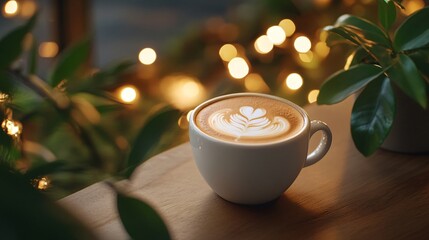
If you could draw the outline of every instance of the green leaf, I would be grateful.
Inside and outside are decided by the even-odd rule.
[[[326,40],[326,44],[330,47],[340,43],[347,42],[347,40],[351,43],[358,45],[360,45],[360,43],[354,38],[353,34],[352,34],[342,27],[326,26],[323,30],[328,32],[328,35]]]
[[[167,228],[161,217],[159,215],[153,208],[146,203],[138,199],[124,195],[124,194],[117,192],[117,206],[120,218],[124,227],[132,239],[138,240],[139,239],[171,239]]]
[[[389,133],[392,125],[395,114],[395,98],[389,78],[381,77],[367,85],[367,86],[356,100],[352,110],[351,123],[351,129],[352,137],[357,148],[363,155],[368,156],[375,152],[381,145]]]
[[[0,164],[0,188],[2,192],[2,197],[0,197],[0,229],[2,239],[95,239],[95,236],[78,220],[71,215],[54,201],[32,187],[29,181],[20,174],[5,166]],[[25,231],[22,229],[25,225]]]
[[[378,0],[378,17],[381,24],[384,28],[384,29],[388,30],[394,22],[396,19],[396,8],[394,2],[390,0],[391,1],[385,0]]]
[[[358,47],[353,51],[352,56],[353,56],[350,66],[353,66],[358,64],[370,62],[370,60],[373,64],[375,60],[371,57],[371,56],[364,48],[360,47]]]
[[[84,63],[89,55],[90,47],[90,39],[84,39],[83,41],[79,42],[68,49],[62,54],[58,62],[51,73],[48,81],[52,87],[57,86],[62,80],[67,79],[74,76],[77,71]]]
[[[413,99],[425,109],[427,105],[426,83],[420,74],[411,58],[403,54],[399,54],[397,58],[394,61],[392,67],[387,70],[387,74],[390,79],[393,80],[404,93]]]
[[[369,21],[365,19],[350,15],[346,14],[339,17],[336,22],[335,26],[343,26],[348,30],[353,32],[362,38],[366,40],[366,44],[370,46],[371,45],[376,45],[380,44],[389,47],[390,45],[390,41],[382,30],[376,25]]]
[[[126,177],[129,178],[133,172],[136,167],[152,156],[151,150],[156,147],[165,131],[169,130],[173,125],[177,125],[177,122],[180,116],[180,112],[175,109],[167,108],[162,110],[150,118],[137,135],[132,145],[130,153],[127,162]]]
[[[380,68],[374,65],[364,64],[360,64],[354,66],[347,70],[342,70],[334,74],[330,77],[322,84],[319,95],[317,100],[318,104],[334,104],[339,102],[343,100],[366,85],[370,82],[378,77],[383,73],[383,69]]]
[[[414,52],[407,56],[411,57],[411,58],[420,72],[426,76],[429,77],[429,49],[424,49],[426,50],[421,50]]]
[[[37,14],[34,14],[26,23],[26,24],[15,29],[9,33],[0,40],[0,70],[6,69],[12,63],[20,56],[23,50],[23,42],[26,36],[31,30],[34,26],[37,18]]]
[[[417,48],[423,47],[429,44],[429,7],[425,7],[411,15],[399,26],[394,35],[394,46],[397,51],[409,50]]]

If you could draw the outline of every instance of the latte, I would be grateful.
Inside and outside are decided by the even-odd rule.
[[[236,96],[219,100],[202,107],[199,111],[194,113],[195,125],[203,132],[215,138],[231,142],[242,143],[263,143],[279,141],[290,138],[298,133],[302,128],[304,119],[300,112],[285,102],[271,98],[260,96],[246,96]]]

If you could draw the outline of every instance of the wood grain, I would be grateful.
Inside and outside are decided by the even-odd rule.
[[[381,150],[368,158],[363,157],[355,148],[350,135],[349,124],[352,99],[333,106],[323,106],[309,105],[306,109],[311,119],[323,120],[331,127],[333,134],[333,144],[326,157],[316,164],[303,169],[293,185],[278,199],[268,204],[257,206],[243,206],[230,203],[222,199],[212,192],[199,174],[193,161],[189,143],[181,145],[152,158],[138,169],[130,182],[119,182],[120,186],[132,195],[147,201],[158,210],[165,220],[174,239],[338,239],[427,239],[429,235],[429,155],[407,155]],[[97,183],[59,201],[72,211],[90,226],[101,239],[126,239],[127,235],[118,219],[111,190],[102,183]]]

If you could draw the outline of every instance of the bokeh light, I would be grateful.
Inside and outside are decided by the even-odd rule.
[[[44,58],[51,58],[55,57],[58,53],[59,49],[57,43],[53,42],[42,42],[39,46],[39,47],[38,51],[40,56]]]
[[[219,55],[223,61],[228,62],[232,59],[237,56],[238,52],[235,46],[231,44],[224,44],[219,50]]]
[[[254,44],[255,50],[259,53],[264,54],[268,53],[272,50],[274,45],[273,44],[268,37],[269,36],[263,35],[256,39],[256,40]]]
[[[245,59],[244,59],[240,57],[234,57],[228,64],[228,69],[230,74],[233,78],[240,79],[244,78],[249,72],[249,67]]]
[[[293,21],[289,19],[284,19],[280,21],[279,26],[282,27],[285,32],[287,37],[292,36],[296,29],[296,27]]]
[[[319,57],[323,58],[327,57],[330,51],[330,49],[326,44],[325,42],[319,42],[315,45],[314,49],[316,53]]]
[[[266,34],[267,36],[274,45],[281,45],[286,39],[286,34],[282,27],[278,26],[271,26],[271,27],[267,29]]]
[[[125,103],[131,103],[135,102],[138,98],[138,91],[134,86],[128,85],[127,86],[123,86],[119,91],[119,96],[121,100]]]
[[[303,80],[301,76],[297,73],[292,73],[288,75],[285,81],[287,87],[292,90],[296,90],[300,88],[303,84]]]
[[[170,75],[161,80],[160,89],[166,100],[176,107],[182,110],[188,110],[193,107],[200,103],[205,97],[205,89],[203,85],[195,78],[190,76],[184,75]]]
[[[308,52],[311,48],[311,42],[309,38],[305,36],[301,36],[297,38],[296,38],[294,42],[294,46],[297,52],[298,51],[300,53],[304,53]]]
[[[9,135],[14,136],[18,136],[22,131],[22,125],[20,122],[9,119],[6,119],[2,122],[1,126],[3,130],[4,131]]]
[[[313,90],[311,90],[308,94],[307,98],[309,103],[312,103],[317,101],[318,93],[319,95],[319,90],[315,89]]]
[[[20,15],[24,17],[30,17],[36,12],[37,8],[36,3],[32,0],[26,0],[28,1],[23,1],[20,5]]]
[[[313,61],[314,55],[312,51],[309,51],[305,53],[299,53],[299,57],[301,61],[305,63],[309,63]]]
[[[150,65],[154,63],[157,57],[157,55],[154,49],[150,48],[145,48],[141,50],[138,57],[140,62],[145,65]]]
[[[259,74],[255,73],[250,73],[252,74],[247,75],[244,81],[245,88],[249,91],[254,92],[267,92],[269,91],[269,87],[268,87],[263,79]]]
[[[404,5],[405,9],[401,11],[406,15],[410,15],[416,11],[424,7],[425,5],[424,1],[422,0],[406,0],[401,3]]]
[[[42,190],[46,190],[49,186],[50,182],[49,178],[45,177],[43,177],[39,179],[37,185],[37,189]]]
[[[5,3],[3,10],[3,15],[6,17],[10,17],[15,16],[18,12],[19,7],[18,2],[14,0],[10,0]]]

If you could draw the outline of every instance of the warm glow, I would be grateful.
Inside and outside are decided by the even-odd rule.
[[[326,44],[325,42],[318,42],[315,46],[314,50],[315,50],[316,53],[319,57],[324,58],[329,54],[330,50],[330,49]]]
[[[294,46],[296,50],[297,51],[301,53],[305,53],[309,51],[311,48],[311,42],[309,38],[305,36],[301,36],[297,38],[296,38],[294,42]]]
[[[244,79],[244,83],[245,87],[248,91],[257,92],[267,92],[269,91],[269,87],[268,87],[263,79],[259,74],[253,73],[251,74],[250,74]]]
[[[36,3],[32,0],[29,0],[22,2],[21,5],[20,15],[24,17],[31,17],[35,13],[37,8]]]
[[[43,177],[38,181],[37,186],[37,188],[40,190],[46,190],[49,186],[50,181],[47,177]]]
[[[160,86],[162,92],[167,100],[173,105],[180,109],[184,110],[192,108],[198,104],[204,99],[205,95],[205,90],[202,84],[196,79],[190,76],[182,75],[172,75],[174,76],[169,76],[163,79]]]
[[[425,5],[424,1],[422,0],[406,0],[401,3],[404,5],[405,9],[403,10],[402,10],[405,15],[410,15],[416,11],[424,7]]]
[[[145,48],[141,50],[138,57],[140,62],[145,65],[150,65],[154,63],[157,57],[157,55],[154,49],[150,48]]]
[[[249,72],[249,67],[247,63],[243,58],[239,57],[234,57],[228,64],[228,69],[230,74],[233,78],[240,79],[244,78]]]
[[[119,96],[121,100],[125,103],[131,103],[136,101],[138,97],[138,93],[137,89],[133,86],[123,86],[119,91]]]
[[[319,90],[315,89],[316,90],[311,90],[309,93],[307,98],[309,103],[312,103],[317,101],[318,93],[319,95]]]
[[[314,0],[315,5],[317,5],[317,6],[322,8],[325,7],[329,6],[329,5],[331,2],[331,0]]]
[[[346,61],[344,68],[344,70],[348,70],[351,64],[354,57],[354,54],[350,54],[352,55],[349,55]]]
[[[285,81],[287,87],[292,90],[296,90],[300,88],[303,84],[303,80],[301,76],[297,73],[290,73],[292,74],[288,75]]]
[[[268,28],[266,33],[267,35],[267,36],[274,45],[281,45],[286,39],[286,34],[282,27],[278,26],[273,26],[269,28]]]
[[[226,44],[222,46],[219,51],[219,55],[223,61],[229,62],[232,59],[237,56],[238,53],[236,48],[234,45],[230,44]]]
[[[9,135],[13,136],[17,136],[17,135],[21,134],[22,130],[22,125],[20,122],[11,120],[10,119],[6,119],[2,122],[1,126],[4,131]]]
[[[287,37],[292,36],[296,29],[296,27],[293,21],[289,19],[283,19],[279,24],[280,28],[281,26],[285,32]]]
[[[265,54],[270,52],[273,48],[273,44],[268,37],[269,36],[263,35],[256,39],[256,40],[254,44],[255,49],[258,53]]]
[[[18,13],[18,9],[19,7],[17,1],[13,0],[10,0],[5,3],[3,11],[5,16],[14,16]]]
[[[53,42],[44,42],[39,45],[39,55],[44,58],[51,58],[55,57],[58,53],[59,48],[58,47],[57,43]]]
[[[314,56],[312,51],[309,51],[305,53],[299,53],[299,57],[302,62],[307,63],[308,63],[312,62]]]

